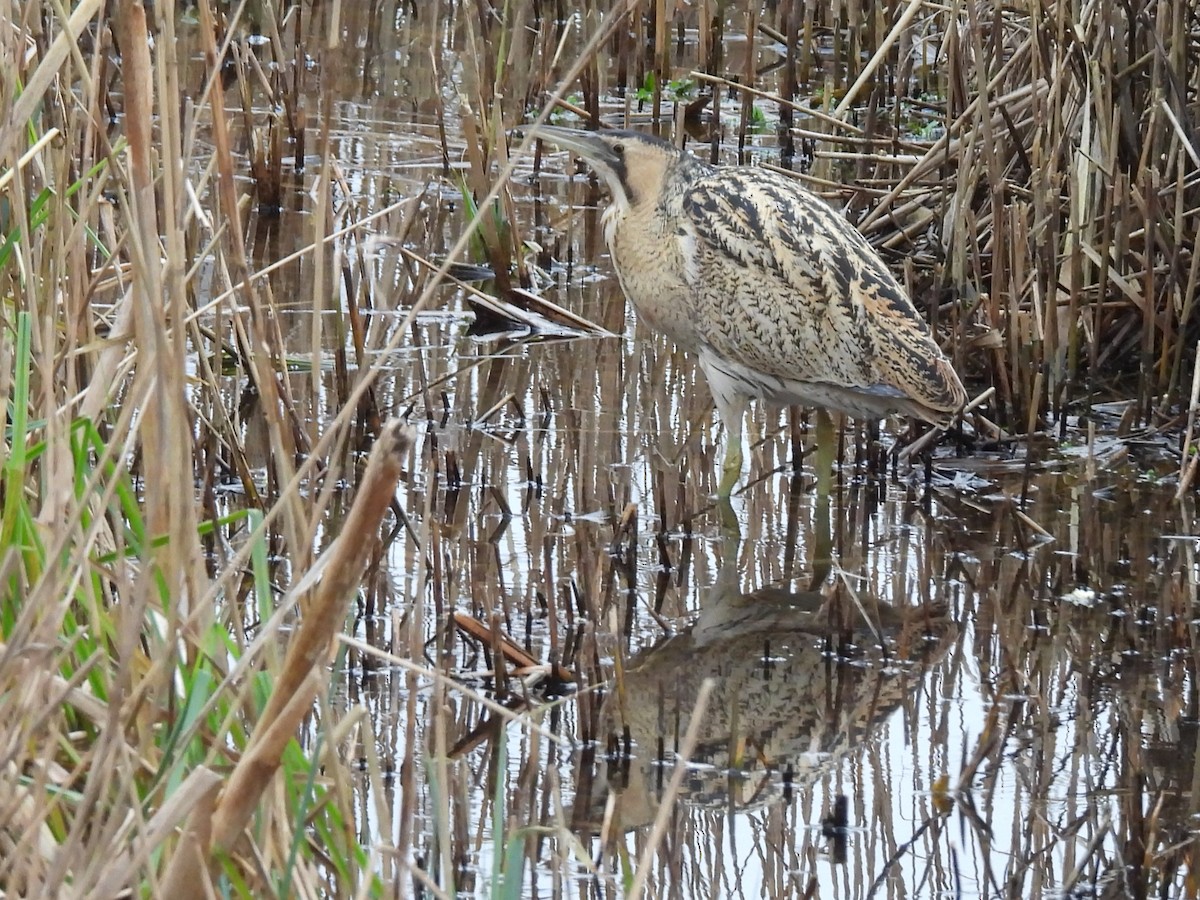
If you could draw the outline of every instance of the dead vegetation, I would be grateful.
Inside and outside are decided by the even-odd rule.
[[[807,425],[799,414],[757,419],[743,543],[722,547],[707,533],[715,441],[692,366],[662,346],[602,337],[628,333],[624,305],[586,294],[599,253],[595,188],[512,133],[532,118],[661,129],[715,160],[781,166],[845,210],[899,271],[982,402],[968,416],[977,449],[998,454],[993,495],[962,499],[959,480],[918,489],[894,479],[877,434],[846,430],[833,540],[843,575],[824,587],[834,623],[875,602],[946,610],[978,631],[929,672],[907,671],[901,703],[914,722],[924,677],[932,697],[979,691],[994,712],[970,748],[941,705],[907,735],[893,720],[882,760],[858,758],[850,787],[826,771],[806,781],[754,743],[717,753],[679,707],[664,740],[746,763],[738,778],[764,777],[741,810],[774,839],[765,858],[780,890],[807,891],[828,865],[820,840],[778,796],[804,790],[811,820],[837,808],[837,795],[890,792],[904,742],[923,747],[917,834],[887,813],[871,834],[900,858],[953,859],[952,810],[984,862],[980,890],[1032,896],[1052,885],[1132,883],[1165,895],[1189,878],[1189,800],[1165,749],[1194,714],[1196,672],[1194,518],[1200,208],[1200,7],[1195,3],[721,3],[716,0],[510,3],[196,4],[0,2],[0,394],[6,399],[0,478],[0,891],[9,896],[389,895],[523,892],[666,896],[681,880],[721,884],[722,818],[687,791],[684,766],[660,771],[662,789],[631,845],[599,774],[630,769],[630,750],[603,730],[626,685],[621,667],[711,600],[707,586],[736,569],[757,604],[819,568],[806,480]],[[1070,822],[1023,814],[1008,869],[994,872],[979,808],[1038,809],[1079,759],[1083,782],[1121,791],[1116,811],[1090,799]],[[471,308],[459,263],[491,276],[473,302],[509,340],[484,347],[452,332]],[[1047,602],[1094,582],[1112,608],[1064,609]],[[1098,481],[1141,477],[1114,519]],[[1079,482],[1054,470],[1063,437],[1082,445]],[[858,842],[850,863],[869,885],[882,863]],[[1039,761],[1024,781],[1005,769],[1016,747]],[[395,412],[425,426],[414,443],[384,420]],[[949,892],[959,873],[948,868],[913,876]],[[836,689],[813,675],[814,710],[836,702]],[[726,691],[702,686],[688,702],[725,704]],[[1089,739],[1097,717],[1113,739],[1098,752]],[[599,800],[599,837],[578,827]],[[1170,481],[1170,504],[1145,473]],[[1065,710],[1084,724],[1058,732]]]

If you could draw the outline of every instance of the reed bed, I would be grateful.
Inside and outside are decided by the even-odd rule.
[[[1194,512],[1199,181],[1197,3],[926,3],[529,2],[229,4],[0,2],[0,393],[5,399],[0,475],[0,890],[7,896],[524,896],[695,896],[716,892],[910,896],[905,884],[1037,898],[1096,884],[1163,896],[1191,883],[1192,755],[1166,752],[1190,740],[1196,674]],[[780,166],[845,210],[901,274],[980,401],[962,429],[974,455],[951,470],[944,450],[925,481],[901,473],[876,430],[845,430],[833,514],[812,504],[805,414],[756,412],[740,541],[719,529],[709,500],[719,443],[693,362],[631,328],[618,294],[603,291],[597,186],[512,133],[539,115],[567,123],[652,127],[715,160]],[[836,727],[771,731],[772,699]],[[790,654],[760,709],[745,702],[772,670],[771,640]],[[819,617],[757,622],[766,603]],[[680,760],[699,758],[727,775],[705,782]],[[825,759],[806,770],[804,741]]]

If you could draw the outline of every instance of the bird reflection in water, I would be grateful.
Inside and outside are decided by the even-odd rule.
[[[793,795],[837,768],[843,755],[869,744],[886,720],[918,692],[926,669],[942,657],[957,633],[944,608],[918,607],[899,609],[883,604],[855,604],[837,592],[793,591],[773,586],[747,592],[738,589],[738,540],[728,538],[716,583],[702,598],[698,619],[687,629],[634,656],[621,669],[601,711],[599,736],[608,740],[598,775],[578,798],[573,812],[577,830],[614,837],[650,825],[658,811],[703,684],[713,684],[686,777],[675,800],[684,809],[744,813],[793,800]],[[835,860],[845,852],[847,804],[834,798],[823,826]]]

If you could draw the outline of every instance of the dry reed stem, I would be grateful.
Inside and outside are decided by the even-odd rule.
[[[324,238],[332,228],[332,196],[335,181],[333,174],[336,170],[331,141],[334,99],[332,86],[327,79],[321,79],[322,88],[319,99],[319,127],[317,147],[320,158],[320,176],[311,223],[312,227],[311,255],[313,270],[310,299],[312,319],[309,347],[312,362],[310,374],[310,389],[314,397],[321,394],[321,367],[319,363],[324,345],[325,313],[329,297],[335,298],[339,295],[336,283],[331,284],[329,271],[331,258],[336,256],[336,244],[326,244]],[[333,61],[340,40],[339,25],[341,6],[336,3],[328,8],[329,24],[320,51],[323,64]],[[310,443],[317,443],[319,424],[314,417],[310,424]],[[348,298],[348,302],[353,304],[353,298]]]
[[[467,224],[421,292],[414,300],[406,316],[381,349],[381,354],[393,353],[407,337],[416,317],[428,304],[452,266],[469,244],[471,237],[480,226],[481,219],[513,174],[521,158],[529,151],[534,138],[526,136],[505,166],[501,168],[487,194],[478,204],[480,213]],[[303,479],[311,476],[328,445],[340,434],[375,381],[379,370],[372,369],[365,372],[346,399],[342,410],[311,451],[307,460],[286,480],[281,480],[281,492],[284,497],[294,495]],[[605,25],[590,37],[575,62],[568,68],[554,92],[548,99],[533,124],[541,124],[562,97],[567,93],[582,69],[638,0],[625,0],[610,16]],[[237,553],[229,568],[232,573],[248,553],[248,549]],[[239,282],[250,290],[253,282],[247,269]],[[259,528],[263,529],[278,510],[278,504]],[[210,593],[209,601],[222,586],[217,582]],[[214,103],[214,128],[217,117]]]
[[[249,277],[250,267],[245,252],[246,242],[236,187],[220,70],[224,57],[215,44],[216,22],[210,0],[200,0],[199,7],[203,48],[210,75],[206,90],[212,108],[211,125],[217,165],[217,196],[229,230],[227,249],[234,263],[234,280],[243,283],[250,314],[250,329],[242,335],[249,348],[250,370],[260,393],[272,444],[277,450],[271,457],[280,485],[292,485],[296,476],[294,465],[296,446],[290,420],[294,410],[285,370],[277,377],[273,365],[282,366],[284,354],[276,316],[268,315],[256,284]],[[294,489],[282,491],[278,505],[284,511],[283,526],[298,563],[310,550],[303,538],[307,530],[302,503]]]
[[[1196,434],[1196,419],[1200,409],[1200,345],[1198,345],[1187,412],[1187,421],[1183,440],[1180,465],[1179,482],[1175,495],[1176,502],[1181,501],[1190,488],[1194,480],[1200,458],[1200,448],[1193,447],[1193,438]]]
[[[135,337],[142,351],[141,371],[149,374],[168,361],[164,340],[165,323],[160,319],[162,290],[156,201],[151,158],[151,127],[154,103],[150,58],[144,6],[139,0],[121,0],[120,11],[123,44],[127,47],[123,73],[127,115],[126,135],[130,150],[130,205],[134,228],[131,233],[131,249],[134,255],[134,278],[132,282],[132,303]],[[148,466],[152,471],[163,471],[168,464],[169,454],[165,448],[167,421],[178,421],[178,410],[165,407],[164,401],[169,395],[169,389],[154,391],[143,414],[144,445]],[[147,521],[152,534],[163,534],[168,532],[170,506],[161,498],[148,498]]]
[[[78,40],[102,6],[102,0],[82,0],[71,12],[70,16],[31,76],[25,82],[20,97],[15,100],[0,130],[0,157],[12,158],[11,146],[16,141],[57,78],[68,57],[75,52]]]
[[[150,471],[193,472],[190,437],[172,430],[188,420],[184,392],[182,328],[176,327],[172,335],[167,319],[168,311],[182,320],[182,285],[168,278],[183,271],[182,243],[174,239],[164,262],[160,261],[159,210],[156,195],[151,126],[154,120],[154,68],[151,63],[145,10],[140,0],[121,0],[120,23],[125,54],[124,70],[131,191],[127,198],[134,226],[129,237],[134,269],[131,302],[134,338],[140,351],[136,373],[150,395],[141,415],[142,451]],[[189,480],[176,479],[167,490],[151,492],[146,498],[146,522],[151,534],[168,536],[170,540],[157,555],[156,563],[176,603],[170,613],[184,621],[191,615],[203,582],[196,569],[201,563],[192,490]],[[175,186],[176,167],[169,164],[163,178],[164,186]],[[168,225],[167,234],[178,238],[178,230]]]
[[[861,88],[871,79],[890,51],[892,47],[911,23],[926,0],[909,0],[908,4],[894,25],[888,32],[883,41],[879,43],[874,53],[832,113],[834,119],[841,119],[856,99]]]
[[[512,664],[516,670],[514,674],[522,674],[521,670],[532,671],[547,668],[551,676],[556,680],[563,683],[574,683],[577,679],[573,672],[554,662],[545,667],[504,633],[481,622],[469,614],[454,611],[452,618],[456,626],[485,646],[499,650],[499,656],[494,659],[494,663],[498,668],[505,661]]]
[[[188,823],[189,832],[199,835],[211,834],[205,857],[211,878],[215,878],[220,856],[232,852],[280,765],[284,749],[306,717],[326,680],[323,676],[335,638],[344,620],[369,554],[374,546],[383,516],[389,508],[413,437],[411,430],[397,419],[388,422],[373,448],[359,490],[332,551],[329,565],[289,642],[283,666],[244,753],[229,778],[211,813],[211,824],[196,818]],[[196,868],[198,860],[193,848],[185,844],[170,863],[164,882],[166,896],[205,897],[207,880]]]
[[[616,337],[613,333],[580,315],[545,298],[520,288],[509,288],[507,295],[524,300],[526,307],[522,308],[501,300],[448,273],[441,275],[441,282],[452,284],[473,297],[476,303],[502,319],[510,319],[532,331],[542,331],[547,323],[583,334],[606,337]],[[407,259],[435,275],[440,269],[439,265],[400,243],[379,239],[379,243],[387,243]]]
[[[970,11],[971,23],[984,32],[982,44],[964,33],[963,83],[969,86],[963,100],[946,102],[946,124],[960,127],[920,179],[892,200],[890,208],[878,218],[872,239],[903,252],[918,246],[913,270],[921,273],[909,278],[915,294],[928,272],[940,263],[943,246],[953,266],[953,276],[935,276],[944,289],[963,292],[934,299],[942,331],[951,330],[960,357],[968,360],[973,346],[996,358],[992,376],[1012,415],[1011,422],[1037,428],[1038,422],[1025,419],[1039,409],[1056,415],[1076,389],[1047,371],[1048,391],[1037,391],[1033,369],[1079,340],[1089,340],[1091,354],[1084,362],[1092,372],[1112,362],[1121,364],[1132,348],[1147,355],[1145,392],[1162,383],[1186,390],[1175,373],[1184,371],[1195,342],[1187,338],[1198,257],[1189,246],[1198,205],[1194,201],[1194,161],[1188,136],[1191,116],[1186,102],[1180,105],[1174,95],[1157,103],[1154,117],[1124,119],[1104,112],[1115,101],[1100,97],[1102,85],[1087,97],[1077,92],[1076,72],[1068,65],[1080,47],[1103,74],[1107,59],[1091,51],[1088,41],[1106,32],[1108,19],[1093,15],[1096,10],[1117,18],[1116,7],[1056,3],[1047,8],[1048,22],[1030,19],[1023,9],[1006,9],[1001,13],[985,8]],[[111,208],[99,209],[100,192],[108,190],[98,178],[87,199],[58,211],[79,216],[71,237],[59,232],[43,243],[35,231],[29,245],[16,247],[17,258],[8,273],[14,284],[35,285],[38,279],[63,286],[61,308],[48,295],[18,301],[37,314],[39,324],[35,328],[36,412],[47,424],[31,427],[42,431],[36,437],[47,445],[39,472],[50,485],[61,485],[71,473],[62,452],[67,406],[55,407],[85,389],[82,405],[75,408],[112,430],[99,465],[115,463],[120,468],[139,456],[139,440],[148,440],[151,432],[141,432],[136,417],[147,403],[171,403],[172,388],[165,395],[154,395],[164,386],[144,374],[161,366],[179,366],[184,319],[179,314],[183,290],[198,288],[200,261],[215,251],[218,269],[228,267],[223,257],[224,226],[215,229],[216,240],[206,244],[207,234],[193,248],[195,263],[186,273],[172,274],[171,267],[187,256],[171,246],[186,229],[175,223],[188,202],[171,193],[180,188],[192,194],[192,201],[208,194],[208,173],[195,184],[180,183],[178,175],[162,174],[160,217],[167,231],[148,253],[143,246],[132,247],[122,235],[137,221],[114,216]],[[620,510],[632,502],[645,512],[645,500],[639,500],[638,490],[654,491],[654,508],[660,512],[664,555],[686,558],[687,549],[678,550],[671,525],[690,531],[694,492],[688,491],[687,471],[696,471],[706,464],[704,454],[711,452],[705,436],[682,442],[687,461],[647,463],[646,482],[624,470],[609,471],[606,467],[612,460],[648,449],[646,434],[671,432],[675,410],[652,411],[644,419],[644,431],[634,432],[622,424],[618,414],[606,408],[590,414],[591,393],[567,383],[562,395],[545,401],[547,419],[559,423],[559,406],[581,414],[587,424],[576,424],[570,440],[580,439],[580,447],[539,448],[536,442],[542,439],[523,433],[523,424],[510,432],[484,436],[470,450],[477,470],[493,477],[504,469],[505,451],[516,455],[539,480],[545,472],[549,497],[542,504],[528,500],[526,509],[511,504],[502,484],[488,484],[497,497],[480,502],[502,506],[508,535],[504,548],[546,546],[543,583],[551,617],[579,615],[590,622],[606,622],[611,611],[614,632],[627,634],[642,624],[617,621],[626,609],[621,592],[645,576],[645,558],[615,565],[583,536],[560,562],[553,547],[556,537],[542,518],[572,510]],[[11,892],[27,877],[36,885],[38,877],[57,878],[60,886],[68,879],[82,890],[106,863],[141,878],[152,865],[140,861],[145,859],[146,839],[160,843],[169,832],[160,826],[176,819],[179,806],[174,811],[139,792],[151,760],[137,760],[138,742],[147,739],[147,716],[160,711],[158,688],[170,693],[173,689],[167,682],[174,645],[151,643],[154,655],[148,677],[134,670],[129,709],[140,710],[136,716],[118,718],[125,731],[111,728],[108,743],[82,748],[81,760],[60,778],[54,772],[57,755],[71,744],[65,722],[43,709],[36,717],[15,716],[19,740],[12,743],[11,763],[30,781],[22,785],[24,797],[41,790],[55,799],[32,811],[21,806],[21,815],[30,817],[31,831],[20,835],[19,858],[0,860],[0,874],[20,873],[5,885]],[[136,608],[128,600],[138,596],[135,580],[139,576],[119,527],[120,517],[114,510],[112,482],[98,476],[82,487],[86,502],[77,502],[62,492],[39,495],[39,527],[54,529],[48,559],[66,559],[70,555],[70,572],[46,572],[33,587],[10,644],[0,647],[0,664],[6,685],[15,672],[19,682],[22,667],[9,664],[32,662],[32,658],[21,658],[27,646],[57,647],[62,637],[54,626],[55,617],[72,602],[72,588],[94,574],[105,580],[104,596],[123,617]],[[160,266],[167,321],[171,326],[167,341],[155,354],[132,348],[127,354],[135,301],[144,311],[144,295],[118,291],[126,300],[119,306],[117,325],[109,331],[106,341],[96,339],[97,327],[103,335],[106,314],[90,307],[94,294],[106,300],[117,281],[132,272],[140,292],[147,285],[142,278],[142,268]],[[617,382],[631,370],[671,387],[658,396],[685,397],[697,387],[687,367],[662,360],[666,354],[648,350],[632,358],[620,357],[604,346],[605,365],[578,367],[573,359],[560,362],[564,379],[573,375],[596,379],[602,397],[638,402],[646,396],[630,386],[623,394]],[[475,406],[468,390],[457,391],[447,413],[471,422],[474,410],[492,407],[498,428],[505,427],[503,409],[496,398],[514,398],[518,417],[534,417],[540,412],[525,408],[521,401],[548,387],[530,382],[543,377],[524,361],[488,360],[479,377],[488,381],[487,394]],[[90,138],[80,139],[74,125],[63,130],[68,152],[43,139],[40,151],[22,153],[25,164],[12,169],[8,193],[16,208],[16,222],[24,229],[29,225],[25,207],[31,202],[30,186],[35,190],[53,174],[72,171],[71,159],[88,159]],[[837,162],[857,163],[859,202],[864,194],[884,192],[903,176],[883,149],[889,146],[878,90],[862,100],[868,109],[879,108],[876,120],[862,130],[863,136],[844,139],[839,131],[825,139],[830,143],[863,147],[864,153]],[[248,487],[254,485],[238,431],[241,426],[236,413],[225,418],[219,415],[228,398],[213,391],[210,410],[197,403],[196,418],[176,431],[163,451],[174,453],[191,440],[193,427],[203,444],[220,431]],[[443,554],[436,593],[443,610],[464,595],[456,592],[454,563],[471,559],[467,551],[459,550],[460,536],[468,535],[476,500],[464,489],[456,510],[445,514],[448,525],[436,539]],[[998,119],[985,104],[967,117],[961,117],[972,93],[985,92],[989,105],[996,102],[997,96],[1020,85],[1013,79],[1030,76],[1061,83],[1052,95],[1029,96],[1002,110]],[[1029,583],[1058,584],[1075,577],[1071,571],[1029,568],[1015,578],[1010,571],[995,579],[994,573],[978,576],[984,591],[994,588],[997,596],[1010,597],[1027,588]],[[179,97],[178,87],[170,87],[171,63],[164,47],[157,62],[163,146],[176,153],[180,143],[170,132],[177,112],[188,111],[171,99]],[[1028,537],[1029,522],[1065,542],[1067,533],[1050,507],[1026,512],[1027,522],[1016,510],[1011,516],[1014,532],[996,526],[996,545]],[[1156,62],[1155,84],[1169,87],[1170,67],[1177,67],[1188,84],[1195,78],[1181,67],[1173,14],[1154,22],[1155,38],[1171,49]],[[319,441],[313,441],[314,457],[295,475],[289,490],[334,455],[330,441],[344,441],[352,411],[341,410]],[[692,567],[677,558],[668,586],[655,598],[665,604],[664,623],[672,615],[686,613]],[[244,554],[232,554],[219,560],[222,567],[207,597],[221,602],[205,604],[209,609],[219,608],[228,599],[240,598],[242,589],[236,586]],[[248,662],[220,687],[219,696],[249,709],[249,692],[234,687],[275,636],[279,620],[271,620],[264,629],[264,637],[253,645]],[[264,810],[263,822],[269,827],[254,850],[265,865],[280,859],[279,843],[292,824],[280,825],[281,803]],[[301,505],[300,542],[309,544],[340,470],[330,468],[318,502],[306,494]],[[1133,146],[1140,165],[1157,169],[1155,176],[1126,178],[1116,165],[1119,139],[1130,130],[1147,132]],[[410,816],[401,822],[402,854],[418,848],[413,822],[420,806],[419,791],[411,770],[403,778],[403,803]],[[34,856],[45,849],[38,845],[39,823],[42,832],[53,816],[63,816],[75,830],[52,849],[54,866]],[[115,254],[104,278],[88,269],[93,265],[82,231],[99,221],[105,249]],[[159,491],[158,498],[187,494],[189,478],[181,478],[178,472],[152,473],[143,462],[147,491]],[[1015,335],[1011,348],[973,342],[967,306],[987,321],[986,324]],[[84,724],[115,715],[108,706],[87,703],[87,694],[73,682],[64,701],[77,707]],[[75,62],[74,84],[68,81],[67,56],[61,56],[61,71],[47,68],[45,57],[36,72],[50,83],[62,76],[64,89],[92,88],[79,72],[78,54],[68,47]],[[1016,56],[1020,61],[989,95],[978,77],[1006,59]],[[660,86],[670,71],[663,67],[656,48],[652,57],[637,40],[624,40],[625,54],[652,63],[660,75]],[[852,35],[846,46],[873,49],[875,38],[886,34],[887,26],[877,17],[861,35]],[[760,466],[771,472],[787,461],[776,457],[778,441],[765,440],[754,447]],[[228,319],[218,319],[217,328],[192,331],[193,349],[208,340],[220,353]],[[117,672],[104,655],[90,657],[82,672],[129,679],[129,669]],[[1185,492],[1187,479],[1196,472],[1197,460],[1189,447],[1195,431],[1185,441],[1177,492]],[[420,705],[409,706],[408,718],[399,730],[406,733],[407,753],[419,755],[419,729],[413,723]],[[1063,47],[1053,30],[1064,23],[1071,23],[1075,10],[1086,13],[1071,37],[1075,48]],[[64,242],[78,268],[58,267],[58,261],[47,262],[53,242]],[[7,164],[21,151],[12,150],[11,141],[33,142],[27,135],[5,128],[3,148]],[[90,385],[60,389],[51,380],[63,367],[69,368],[69,379],[92,378]],[[527,614],[518,596],[508,594],[494,604],[508,613]],[[232,290],[244,296],[245,286],[260,281],[257,273],[235,271],[231,280],[239,285]],[[798,513],[788,513],[789,544],[804,543]],[[90,85],[102,85],[105,54],[103,47],[95,53]],[[616,331],[623,326],[623,310],[606,309],[601,321],[607,328]],[[66,671],[73,664],[66,651],[44,662],[48,671]],[[763,525],[764,535],[777,525],[784,534],[782,519],[776,521],[777,510],[754,507],[770,525]],[[215,308],[218,312],[232,293],[187,316],[189,326]],[[78,805],[62,787],[94,781]],[[827,12],[808,8],[805,22],[806,33],[813,24],[823,28]],[[104,104],[87,96],[85,107],[89,117],[102,123]],[[461,814],[448,822],[455,848],[463,846]],[[1172,399],[1165,391],[1146,405],[1158,407],[1160,415],[1169,415]],[[576,599],[554,592],[563,577],[579,585]],[[1036,605],[1013,613],[1014,620],[1025,622],[1045,615]],[[1036,28],[1031,46],[1037,48],[1036,54],[1012,43],[1024,40],[1018,29]],[[604,87],[597,76],[589,88],[610,111],[617,105],[603,95]],[[588,677],[604,678],[603,669],[584,659],[577,670]],[[1026,168],[1044,171],[1047,178],[1036,183],[1036,192],[1025,184]],[[1024,639],[1018,629],[1005,632],[1003,641],[1007,653]],[[513,817],[537,815],[533,803],[512,803]],[[207,367],[201,374],[203,395],[222,373]],[[123,620],[120,639],[131,645],[136,616]],[[18,563],[11,548],[0,561],[6,576],[15,572]],[[330,883],[313,871],[310,859],[298,879],[312,878],[312,885]],[[132,855],[94,853],[96,847],[129,846]],[[1024,683],[1049,685],[1054,672],[1034,673]],[[1095,554],[1080,567],[1099,572],[1106,557]],[[983,184],[990,172],[1005,179],[999,194],[989,192],[996,186]],[[1096,445],[1093,459],[1102,467],[1114,452]],[[335,237],[327,232],[341,221],[323,224],[318,231],[321,246]],[[276,522],[292,501],[272,506],[267,522]],[[337,782],[328,803],[344,803],[344,782]],[[1113,91],[1144,76],[1136,71],[1117,79]],[[548,483],[561,472],[571,487],[555,494],[556,486]],[[426,389],[451,377],[438,368],[426,383]],[[11,388],[11,374],[0,358],[0,385]],[[636,534],[622,536],[623,547],[635,552],[639,541]],[[843,180],[833,171],[826,186],[844,192]],[[499,106],[488,107],[492,126],[502,125]],[[956,11],[925,6],[941,19],[950,19]],[[117,397],[126,407],[106,414],[104,407]],[[414,628],[411,652],[418,653],[423,636]],[[1026,336],[1044,335],[1040,347],[1028,347]],[[288,454],[289,448],[272,440],[269,452]],[[179,162],[189,172],[195,164],[187,151]],[[12,801],[1,801],[0,821],[6,811],[17,808]],[[910,153],[909,140],[894,144],[896,152]],[[345,234],[362,227],[363,221],[335,230]],[[6,341],[0,341],[0,357],[12,358]],[[47,689],[60,692],[65,686],[46,678]],[[62,51],[62,34],[49,42],[56,52]],[[463,768],[448,767],[461,787]],[[1157,810],[1150,821],[1152,835],[1160,827]],[[498,537],[493,547],[499,567],[502,544]],[[412,293],[426,298],[425,283],[413,288]],[[523,775],[521,790],[538,787]],[[92,858],[85,865],[72,862],[89,852]],[[171,44],[170,36],[160,32],[160,47]],[[83,515],[96,517],[86,529],[81,525]],[[991,55],[972,61],[969,56],[981,50]],[[229,750],[210,748],[220,761]],[[0,828],[2,845],[9,849],[8,834]],[[187,214],[203,221],[204,216],[194,207]],[[1187,410],[1189,424],[1193,424],[1196,404]],[[396,341],[409,340],[409,333],[392,334]],[[64,343],[62,314],[65,312],[68,339]],[[990,603],[979,603],[980,614],[986,616]],[[1033,132],[1032,122],[1045,123],[1045,129]],[[129,64],[127,75],[134,76],[138,63]],[[132,268],[121,258],[138,256]],[[702,22],[702,34],[712,28],[707,18]],[[428,394],[436,411],[438,392]],[[237,329],[254,328],[250,323],[235,323]],[[1072,502],[1086,505],[1087,499],[1073,496]],[[90,135],[104,130],[89,123]],[[1150,51],[1147,60],[1158,60],[1158,51]],[[828,170],[831,160],[822,157],[820,164]],[[930,567],[929,578],[937,578],[939,570]],[[1133,59],[1122,62],[1126,67],[1140,65]],[[375,372],[364,373],[364,380],[375,380]],[[524,543],[520,534],[523,520],[527,530]],[[920,234],[928,221],[930,238]],[[968,293],[987,285],[981,296]],[[39,489],[30,482],[29,494],[33,496]],[[184,505],[193,508],[191,497],[184,497]],[[136,97],[128,97],[131,109],[137,105]],[[110,870],[105,885],[115,884]],[[982,183],[980,198],[971,194]],[[1170,603],[1180,604],[1180,596],[1172,596]],[[416,691],[419,685],[410,681],[409,691]],[[132,385],[128,372],[138,372]],[[195,731],[184,738],[204,737]],[[1189,562],[1179,571],[1192,572]],[[1061,329],[1066,309],[1067,330]],[[663,848],[659,859],[667,859],[667,850]],[[1076,370],[1073,362],[1068,363],[1068,373]],[[169,510],[175,501],[160,503]],[[504,453],[493,445],[504,442]],[[76,560],[88,560],[91,570]],[[1090,114],[1092,125],[1081,124]],[[1139,573],[1130,582],[1141,584]],[[22,70],[20,78],[33,84]],[[341,384],[335,394],[343,400]],[[191,795],[187,803],[202,802]],[[182,548],[172,536],[170,545]],[[960,567],[978,564],[958,561]],[[985,126],[990,130],[990,139],[983,134]],[[1098,204],[1105,212],[1093,214]],[[414,552],[426,556],[426,547]],[[1088,422],[1092,434],[1096,423]]]
[[[224,779],[206,766],[198,766],[191,771],[163,805],[156,810],[152,818],[141,826],[140,840],[134,843],[128,852],[116,859],[107,861],[102,875],[89,894],[98,897],[118,896],[129,884],[137,882],[136,876],[151,856],[183,826],[174,854],[200,867],[207,851],[207,827],[217,793]]]

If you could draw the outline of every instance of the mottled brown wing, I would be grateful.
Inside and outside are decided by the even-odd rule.
[[[784,177],[759,169],[724,169],[697,182],[682,197],[682,220],[686,223],[679,240],[698,307],[696,326],[712,352],[725,360],[780,379],[828,384],[880,398],[903,396],[914,402],[916,413],[935,420],[961,407],[965,396],[961,383],[902,289],[863,237],[820,199]]]

